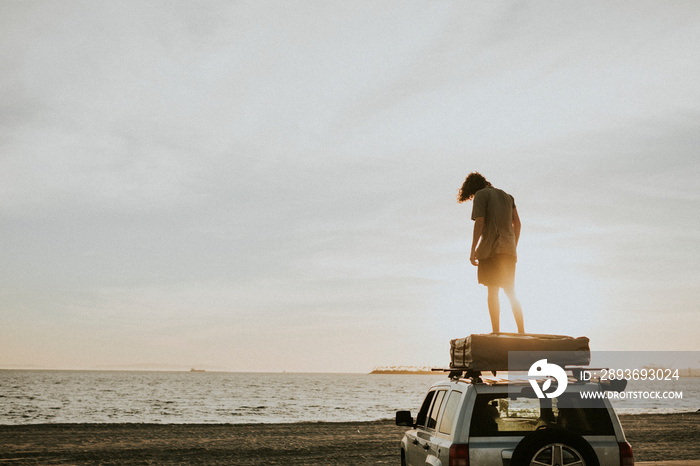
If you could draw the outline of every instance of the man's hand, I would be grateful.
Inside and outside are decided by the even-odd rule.
[[[477,247],[480,241],[481,235],[483,231],[485,219],[484,217],[476,217],[474,225],[472,243],[471,248],[470,261],[474,266],[478,266],[478,262],[476,258],[476,253]]]

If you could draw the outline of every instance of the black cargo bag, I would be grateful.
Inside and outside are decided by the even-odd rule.
[[[548,362],[562,365],[585,366],[590,363],[589,339],[585,337],[576,338],[568,336],[539,334],[495,333],[489,334],[473,334],[464,338],[455,339],[450,341],[451,368],[480,371],[505,371],[509,369],[509,351],[546,352],[557,352],[556,357]],[[511,367],[512,370],[527,370],[529,367]]]

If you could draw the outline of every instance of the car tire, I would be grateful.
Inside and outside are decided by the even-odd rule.
[[[510,466],[548,465],[553,466],[600,466],[596,453],[591,446],[583,437],[569,430],[552,428],[539,430],[527,436],[518,444],[513,453]]]

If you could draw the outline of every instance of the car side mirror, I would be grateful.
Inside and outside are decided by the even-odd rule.
[[[396,425],[399,426],[413,427],[415,426],[413,418],[410,411],[396,411]]]

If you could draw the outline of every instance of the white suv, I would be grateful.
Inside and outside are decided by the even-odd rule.
[[[617,416],[607,399],[583,400],[580,391],[601,391],[601,385],[574,380],[558,398],[538,398],[527,381],[488,380],[472,373],[472,378],[463,378],[459,372],[449,379],[435,384],[429,390],[414,421],[409,411],[397,411],[395,424],[410,427],[401,441],[401,465],[406,466],[524,466],[632,466],[634,462],[631,448],[625,437]]]

